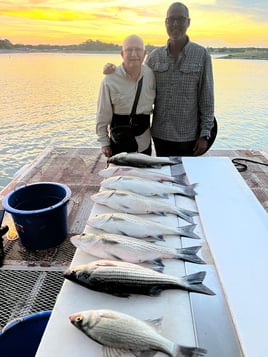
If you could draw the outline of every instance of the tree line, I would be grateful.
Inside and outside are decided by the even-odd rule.
[[[79,51],[84,51],[107,52],[120,52],[121,46],[117,44],[109,43],[105,43],[98,40],[94,41],[92,40],[88,40],[80,44],[64,45],[50,45],[46,44],[32,45],[17,44],[13,44],[7,39],[0,40],[0,49],[11,50],[16,50],[39,51],[68,51],[72,52]],[[148,45],[147,44],[146,48],[149,52],[156,46]]]
[[[13,44],[7,39],[0,39],[0,50],[7,50],[30,51],[42,51],[44,52],[53,51],[80,52],[78,51],[87,52],[114,52],[119,53],[121,49],[121,45],[110,43],[105,43],[98,40],[94,41],[92,40],[88,40],[80,44],[64,45],[51,45],[45,44],[33,45],[17,44]],[[217,54],[217,53],[230,55],[251,56],[267,56],[268,52],[268,48],[259,48],[251,47],[239,48],[235,48],[223,47],[219,48],[207,47],[208,51],[212,54]],[[150,45],[146,45],[146,50],[149,52],[158,46]]]

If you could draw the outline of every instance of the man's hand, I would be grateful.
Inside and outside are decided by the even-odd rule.
[[[103,70],[103,74],[110,74],[114,72],[116,68],[116,66],[115,65],[111,63],[107,63],[107,65],[106,63]]]
[[[107,157],[111,157],[112,155],[112,151],[110,147],[111,146],[103,146],[101,150],[103,154]]]
[[[206,152],[208,146],[208,142],[205,138],[199,137],[201,138],[198,138],[194,147],[193,152],[193,156],[199,156]]]

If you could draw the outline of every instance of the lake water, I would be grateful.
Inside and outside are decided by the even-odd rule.
[[[13,177],[15,173],[47,147],[52,145],[59,146],[94,147],[98,146],[95,133],[96,104],[100,82],[103,78],[102,70],[105,63],[110,62],[121,64],[121,57],[117,54],[100,54],[22,53],[18,54],[0,54],[0,165],[0,189],[4,187]],[[259,149],[268,152],[268,61],[246,60],[228,60],[213,58],[216,106],[215,114],[218,120],[219,132],[213,148],[246,148]]]

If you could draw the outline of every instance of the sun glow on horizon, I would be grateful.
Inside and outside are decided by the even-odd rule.
[[[7,39],[14,44],[20,43],[33,45],[40,44],[62,45],[79,44],[88,40],[99,40],[103,42],[120,44],[127,35],[135,33],[143,37],[145,44],[159,45],[166,43],[167,37],[164,22],[167,8],[173,2],[161,1],[157,2],[150,0],[145,1],[137,0],[132,4],[125,0],[119,0],[102,2],[96,1],[83,1],[75,2],[68,0],[34,0],[30,1],[16,0],[7,0],[0,5],[0,35],[2,39]],[[224,4],[218,5],[219,1],[213,0],[200,1],[196,0],[185,2],[190,9],[191,25],[188,32],[191,40],[210,47],[230,46],[234,47],[245,46],[268,47],[268,36],[264,35],[268,33],[268,4],[267,0],[258,1],[256,5],[250,1],[246,6],[242,0],[226,0]]]

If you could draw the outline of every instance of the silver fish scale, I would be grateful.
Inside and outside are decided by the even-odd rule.
[[[130,191],[118,190],[110,190],[105,189],[91,196],[92,200],[100,204],[105,205],[116,210],[133,214],[142,214],[155,213],[159,215],[174,214],[184,219],[190,223],[193,223],[192,217],[198,213],[192,211],[188,211],[178,207],[172,204],[168,203],[158,196],[155,196],[158,198],[154,198],[147,196],[146,200],[143,195],[135,193]]]
[[[147,196],[155,196],[153,195],[161,196],[169,194],[179,194],[189,196],[191,197],[195,196],[194,188],[197,184],[189,185],[183,185],[175,184],[177,185],[168,184],[164,184],[160,182],[154,181],[148,179],[130,176],[112,176],[101,181],[100,185],[105,188],[118,190],[122,189]]]
[[[112,321],[108,319],[102,319],[101,322],[96,325],[86,333],[104,345],[128,350],[139,351],[143,350],[146,351],[152,350],[161,351],[169,353],[174,345],[173,343],[157,333],[152,328],[148,328],[144,322],[133,324],[131,320],[121,319],[117,319]]]
[[[117,213],[116,215],[112,213],[112,219],[116,222],[121,219],[123,223],[124,222],[136,225],[140,224],[150,228],[157,227],[157,229],[161,229],[160,230],[159,234],[178,234],[178,228],[176,228],[170,227],[158,222],[153,222],[148,219],[143,218],[138,216],[132,215],[131,214]]]
[[[163,173],[159,173],[151,171],[145,170],[142,168],[135,168],[128,166],[119,166],[115,167],[109,167],[105,169],[99,171],[99,175],[103,177],[109,177],[122,175],[123,176],[127,175],[128,176],[146,178],[150,180],[162,182],[164,181],[169,182],[173,182],[177,183],[186,184],[185,179],[185,175],[184,173],[179,175],[175,177],[173,177]]]
[[[158,222],[152,221],[148,219],[140,217],[139,216],[125,213],[104,213],[88,219],[88,223],[94,227],[99,228],[108,232],[127,235],[137,237],[157,237],[165,235],[180,235],[191,238],[199,239],[200,237],[191,231],[196,225],[189,225],[181,227],[171,227]],[[105,220],[103,224],[97,224],[103,220],[104,218]],[[119,223],[118,226],[115,224]]]
[[[92,273],[92,278],[102,279],[106,281],[110,280],[111,281],[119,282],[124,283],[138,283],[145,286],[149,284],[165,284],[169,285],[172,284],[176,286],[180,285],[180,280],[179,278],[156,272],[152,270],[142,269],[131,269],[127,268],[127,269],[121,267],[119,268],[111,267],[113,268],[103,268],[95,270],[93,275]]]
[[[133,250],[135,254],[144,255],[150,254],[151,256],[153,253],[157,254],[161,253],[165,253],[171,255],[176,255],[176,253],[175,249],[163,246],[133,238],[134,239],[127,239],[127,237],[124,241],[123,237],[119,244],[128,251],[132,251]],[[109,241],[108,239],[106,243],[104,238],[104,244],[106,244],[109,246]],[[113,252],[113,245],[112,245],[110,251]],[[115,244],[115,253],[116,251],[117,246]],[[111,242],[112,243],[112,239]]]

